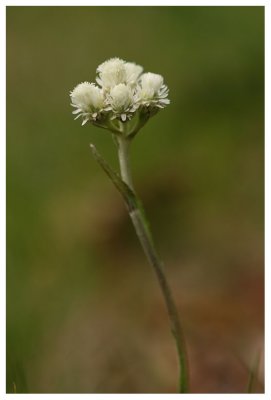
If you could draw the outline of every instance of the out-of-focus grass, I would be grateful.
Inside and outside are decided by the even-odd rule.
[[[142,64],[146,71],[161,73],[169,87],[172,104],[151,120],[134,142],[132,158],[135,181],[145,203],[158,245],[166,264],[184,319],[192,359],[193,391],[240,391],[247,377],[235,371],[227,357],[232,353],[246,353],[258,341],[262,331],[263,241],[263,154],[264,48],[263,7],[7,7],[7,391],[11,393],[14,381],[18,392],[174,392],[176,362],[159,293],[140,250],[119,196],[91,157],[88,144],[93,141],[108,160],[116,166],[115,149],[109,135],[91,126],[82,127],[72,119],[68,93],[79,81],[94,80],[97,65],[110,57],[116,56]],[[212,360],[223,346],[211,342],[215,332],[224,337],[227,348],[218,361]],[[208,353],[201,353],[205,339],[208,345]],[[204,371],[208,371],[208,380],[200,381]],[[225,375],[216,373],[221,367]]]

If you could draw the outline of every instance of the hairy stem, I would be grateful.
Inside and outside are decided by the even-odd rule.
[[[165,274],[163,264],[158,255],[154,246],[153,239],[144,215],[143,209],[139,206],[129,211],[130,217],[134,226],[136,233],[148,260],[155,272],[164,298],[170,322],[171,331],[174,337],[177,350],[179,366],[179,393],[188,393],[188,370],[186,348],[181,326],[176,305],[174,301],[170,287]],[[127,138],[119,136],[118,139],[118,152],[121,176],[124,182],[134,191],[129,160],[129,148],[130,142]]]

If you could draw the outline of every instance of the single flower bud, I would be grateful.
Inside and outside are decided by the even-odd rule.
[[[135,87],[138,79],[140,75],[141,75],[143,71],[143,67],[134,63],[130,62],[126,62],[125,64],[126,78],[126,82],[127,84],[133,86],[131,87]]]
[[[106,61],[100,65],[97,69],[98,76],[97,79],[97,83],[103,87],[104,89],[109,90],[115,86],[121,83],[125,83],[126,79],[126,77],[125,62],[122,60],[118,58],[113,58]]]
[[[99,115],[103,110],[105,106],[103,91],[98,87],[94,83],[84,82],[76,86],[70,93],[71,101],[72,101],[71,105],[77,109],[72,114],[78,114],[76,118],[83,117],[83,121],[82,125],[84,125],[87,121],[92,120],[96,120]]]
[[[167,98],[168,94],[168,89],[166,85],[164,85],[164,81],[162,76],[158,74],[150,73],[144,73],[140,78],[140,80],[137,91],[137,102],[142,105],[146,106],[150,106],[154,107],[163,108],[171,101]]]
[[[122,84],[120,84],[111,89],[109,99],[109,103],[111,107],[113,112],[115,113],[116,117],[120,116],[123,121],[130,117],[130,112],[135,110],[134,109],[134,99],[133,94],[131,89],[128,85]]]

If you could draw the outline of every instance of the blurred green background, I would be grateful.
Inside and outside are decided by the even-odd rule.
[[[109,162],[117,169],[116,150],[109,134],[90,125],[82,127],[72,116],[68,92],[78,83],[85,80],[94,81],[96,67],[106,59],[117,56],[144,66],[145,70],[162,74],[170,90],[171,105],[154,117],[134,140],[132,151],[132,163],[135,183],[146,207],[159,251],[164,259],[182,319],[189,350],[192,393],[228,393],[245,391],[250,367],[263,342],[263,284],[264,82],[264,7],[7,7],[7,391],[38,393],[170,393],[176,391],[177,367],[174,344],[169,331],[167,317],[156,280],[141,251],[120,196],[90,155],[89,142],[93,142]],[[263,392],[263,362],[261,356],[259,378],[253,390]]]

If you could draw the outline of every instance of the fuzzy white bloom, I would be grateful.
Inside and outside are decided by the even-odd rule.
[[[168,89],[164,82],[162,75],[152,73],[148,73],[144,73],[140,78],[139,86],[137,92],[137,101],[141,104],[148,106],[152,105],[160,108],[164,108],[171,101],[167,98],[168,94]]]
[[[146,91],[149,96],[153,97],[154,93],[157,93],[163,84],[163,78],[161,75],[153,73],[148,72],[143,74],[140,79],[142,88]]]
[[[97,69],[98,76],[96,80],[98,84],[106,90],[109,90],[115,86],[122,83],[130,85],[134,87],[136,84],[139,77],[143,71],[143,67],[131,62],[125,62],[124,60],[117,58],[112,58],[99,65]]]
[[[93,83],[83,82],[76,86],[70,93],[71,101],[72,101],[71,105],[77,109],[72,114],[78,114],[75,119],[76,119],[82,116],[83,120],[82,125],[83,125],[89,120],[96,120],[99,115],[103,110],[105,106],[104,95],[102,90]]]
[[[130,62],[126,62],[125,64],[126,78],[126,83],[132,85],[130,86],[135,86],[139,77],[142,73],[143,71],[143,67],[134,63]]]
[[[133,111],[135,111],[135,106],[133,93],[131,87],[122,83],[118,85],[111,89],[110,94],[108,97],[108,103],[112,110],[114,114],[113,119],[119,116],[123,122],[128,118],[130,118]]]
[[[82,125],[89,121],[98,124],[103,127],[112,127],[110,120],[118,119],[123,122],[132,119],[134,115],[142,113],[149,118],[155,114],[160,108],[164,108],[170,101],[168,98],[168,87],[164,84],[164,80],[161,75],[153,73],[143,73],[143,67],[132,62],[127,62],[119,58],[111,58],[98,66],[96,80],[99,86],[93,83],[85,82],[78,85],[70,92],[71,104],[75,109],[72,114],[76,114],[76,119],[82,117],[83,120]]]
[[[102,90],[96,86],[92,83],[87,82],[83,82],[75,87],[73,91],[70,94],[71,100],[72,98],[72,103],[78,107],[82,108],[82,110],[87,111],[91,108],[92,109],[99,109],[103,107],[104,103]]]
[[[105,89],[109,89],[109,90],[113,87],[121,83],[124,83],[126,79],[126,76],[125,61],[118,58],[112,58],[99,65],[97,69],[98,76],[96,80],[98,84],[102,86]]]

